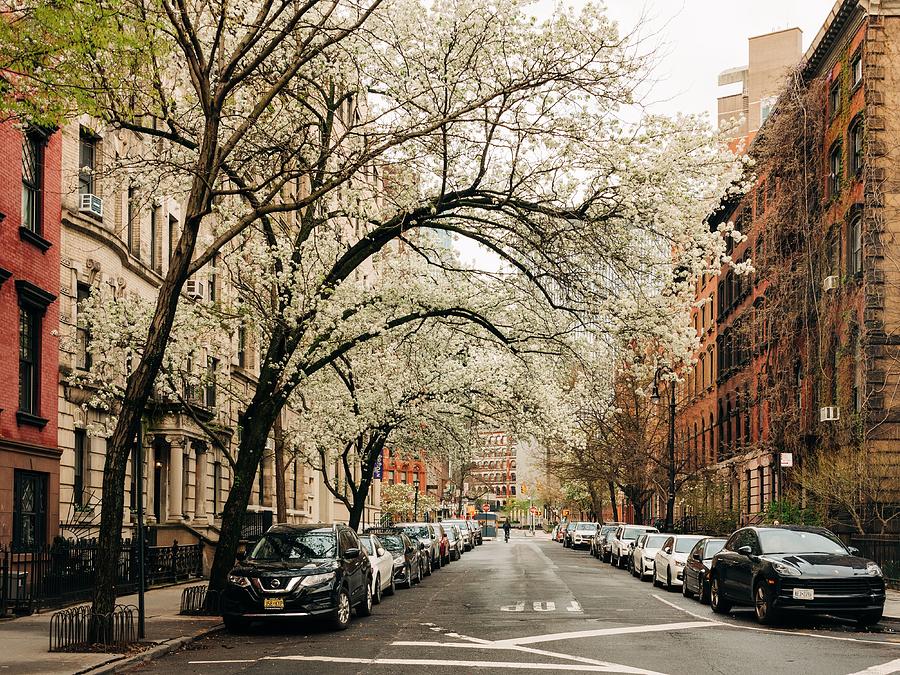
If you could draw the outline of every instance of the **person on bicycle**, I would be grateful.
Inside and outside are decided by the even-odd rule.
[[[508,542],[510,536],[510,532],[511,526],[508,520],[506,520],[503,525],[502,527],[504,531],[505,535],[505,541]]]

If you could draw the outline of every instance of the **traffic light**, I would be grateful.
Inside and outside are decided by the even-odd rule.
[[[526,494],[527,492],[527,485],[524,483],[522,483],[521,486],[521,492],[522,494]]]

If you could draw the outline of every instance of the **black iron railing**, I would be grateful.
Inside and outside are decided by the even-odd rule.
[[[253,542],[258,541],[267,530],[273,525],[274,515],[272,511],[259,511],[257,512],[246,512],[243,518],[241,530],[241,539]]]
[[[60,540],[50,546],[39,547],[28,550],[15,550],[0,547],[0,616],[31,613],[37,609],[60,607],[90,599],[95,585],[95,563],[98,547],[96,540],[71,541]],[[180,546],[145,546],[145,587],[202,576],[203,544]],[[138,542],[124,540],[120,551],[116,584],[119,595],[135,592],[138,588]]]
[[[111,614],[97,614],[92,612],[89,605],[81,605],[56,612],[51,616],[49,652],[68,651],[124,651],[137,640],[136,620],[137,608],[131,605],[116,605]]]
[[[896,535],[883,536],[879,535],[851,535],[849,539],[849,545],[859,549],[859,556],[875,561],[882,568],[887,582],[894,587],[900,587],[900,536]]]

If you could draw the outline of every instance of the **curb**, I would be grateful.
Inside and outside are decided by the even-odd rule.
[[[199,639],[223,630],[225,625],[220,623],[191,635],[170,639],[147,650],[127,657],[123,657],[94,667],[75,675],[103,675],[127,672],[166,655],[179,650]]]

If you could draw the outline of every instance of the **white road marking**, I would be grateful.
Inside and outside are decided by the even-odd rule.
[[[601,629],[540,635],[495,641],[494,645],[522,645],[582,638],[615,635],[670,631],[715,626],[715,622],[703,621],[701,622],[682,622]]]
[[[272,660],[379,665],[442,666],[466,668],[486,668],[520,670],[550,670],[576,672],[599,672],[622,673],[630,675],[662,675],[656,672],[615,664],[603,665],[512,662],[474,661],[430,659],[372,658],[316,656],[296,655],[292,656],[263,656],[258,660]]]
[[[517,602],[513,604],[502,606],[500,607],[500,611],[507,612],[523,612],[525,605],[524,601],[522,602]]]
[[[572,600],[568,606],[567,609],[568,612],[582,612],[583,610],[580,604],[576,600]]]
[[[236,659],[232,660],[217,660],[195,661],[189,661],[188,664],[196,665],[215,664],[228,664],[249,663],[253,663],[257,661],[257,659]]]
[[[849,675],[891,675],[889,674],[900,672],[900,659],[897,659],[880,665],[876,665],[862,671],[855,672]]]
[[[542,602],[540,601],[534,601],[533,604],[533,610],[537,612],[544,612],[555,611],[556,607],[555,602],[551,601]]]
[[[652,596],[662,602],[691,616],[703,619],[713,625],[724,627],[761,632],[794,636],[801,635],[811,637],[841,641],[847,641],[866,644],[879,645],[889,645],[895,647],[900,646],[897,641],[874,640],[832,635],[825,635],[816,633],[801,631],[793,631],[763,628],[756,626],[751,626],[729,621],[720,621],[707,619],[676,604],[668,601],[656,594]]]

